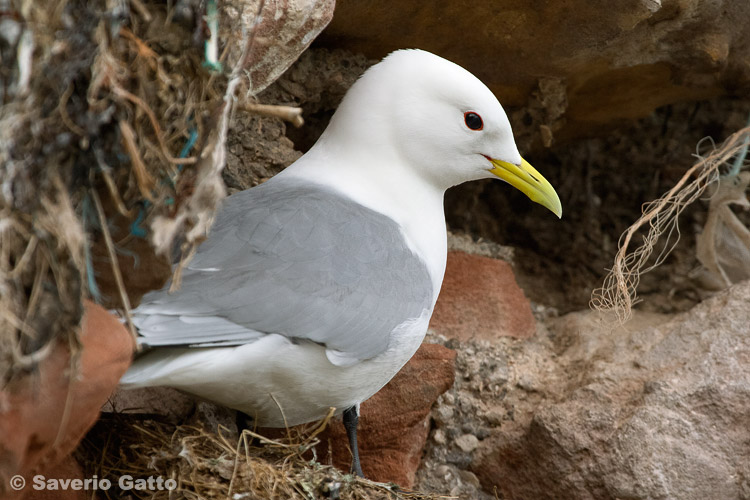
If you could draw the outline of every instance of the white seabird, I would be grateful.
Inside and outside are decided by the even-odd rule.
[[[320,139],[303,157],[266,183],[226,198],[208,237],[184,272],[181,289],[171,295],[165,289],[147,294],[133,314],[142,345],[154,348],[137,358],[122,380],[124,387],[170,386],[248,414],[259,426],[280,427],[322,419],[332,406],[344,415],[355,455],[354,469],[361,474],[356,453],[357,406],[382,388],[416,352],[424,337],[443,280],[447,251],[443,201],[445,189],[470,180],[499,177],[561,217],[561,204],[552,186],[519,155],[505,111],[490,90],[466,69],[422,50],[399,50],[371,68],[350,88]]]

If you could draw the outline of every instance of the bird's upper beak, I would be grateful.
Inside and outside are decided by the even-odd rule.
[[[549,182],[535,169],[526,160],[522,159],[519,166],[505,161],[489,158],[494,167],[489,171],[507,182],[525,194],[533,201],[542,205],[547,208],[560,218],[562,215],[562,208],[560,200],[555,190]]]

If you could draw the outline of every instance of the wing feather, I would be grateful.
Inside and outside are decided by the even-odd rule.
[[[386,349],[392,332],[400,323],[420,316],[432,303],[432,284],[425,264],[409,247],[395,221],[362,206],[329,188],[282,176],[228,198],[207,239],[183,274],[181,289],[171,295],[164,289],[146,295],[133,316],[146,345],[154,346],[166,345],[217,346],[251,342],[263,334],[274,333],[324,344],[332,355],[328,357],[343,364],[375,356]]]

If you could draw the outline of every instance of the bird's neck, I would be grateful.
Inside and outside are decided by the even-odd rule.
[[[361,150],[354,155],[341,151],[334,152],[328,147],[314,148],[279,175],[292,175],[310,182],[321,183],[335,188],[343,194],[366,207],[390,217],[399,224],[409,245],[426,262],[433,284],[435,301],[444,277],[447,251],[447,239],[443,204],[444,190],[420,179],[412,170],[403,166],[400,159],[381,150],[371,156]]]

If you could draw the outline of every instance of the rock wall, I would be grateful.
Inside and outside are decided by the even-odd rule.
[[[506,499],[681,499],[750,499],[750,427],[750,373],[747,369],[750,358],[750,281],[745,281],[677,316],[640,313],[622,328],[612,324],[612,320],[584,311],[549,320],[535,339],[522,343],[499,339],[489,343],[442,341],[458,350],[456,386],[441,398],[432,415],[435,423],[420,480],[427,487],[446,476],[453,477],[455,493],[463,493],[462,498],[485,498],[479,488],[470,488],[473,472],[485,492],[500,491]]]
[[[575,0],[548,2],[519,2],[507,0],[466,3],[454,0],[411,3],[388,0],[380,2],[358,2],[343,0],[338,2],[333,20],[320,41],[328,47],[342,47],[378,58],[395,49],[415,47],[433,51],[464,66],[485,81],[504,104],[511,107],[525,106],[535,123],[535,143],[549,145],[554,137],[567,138],[593,132],[602,124],[645,116],[658,107],[672,103],[740,92],[750,85],[750,8],[749,3],[726,0],[629,0],[620,2]]]

